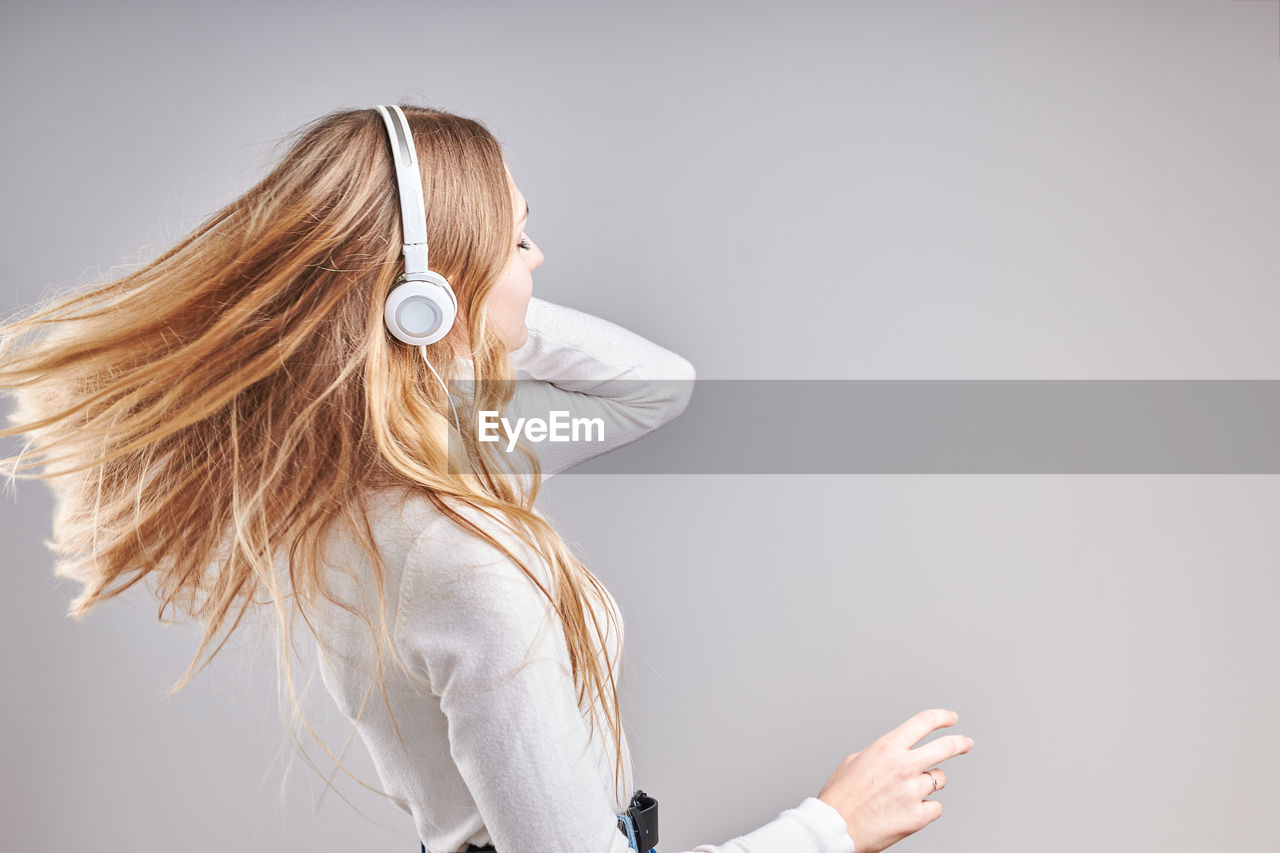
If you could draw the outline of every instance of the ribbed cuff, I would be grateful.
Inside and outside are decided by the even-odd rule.
[[[813,795],[803,801],[793,810],[813,828],[823,850],[832,853],[855,853],[854,843],[849,833],[846,821],[833,807]]]

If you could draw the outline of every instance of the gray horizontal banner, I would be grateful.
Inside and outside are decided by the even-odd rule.
[[[492,413],[483,428],[479,419],[464,421],[464,429],[484,429],[500,438],[491,445],[515,461],[513,435],[545,460],[572,465],[568,473],[719,474],[1280,474],[1280,380],[743,380],[554,382],[520,379],[504,427]],[[452,386],[460,415],[465,415],[472,382]],[[663,423],[688,398],[687,410],[654,432],[651,425]]]

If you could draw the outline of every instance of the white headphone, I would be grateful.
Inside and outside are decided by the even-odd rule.
[[[458,414],[448,387],[427,358],[426,346],[443,338],[451,330],[457,315],[457,300],[447,280],[440,274],[429,269],[424,195],[416,150],[407,120],[400,107],[378,105],[377,109],[386,125],[395,167],[400,205],[405,269],[387,296],[384,311],[384,322],[391,334],[400,341],[417,347],[425,363],[445,391],[452,410],[455,429],[462,435]]]
[[[421,346],[439,341],[450,331],[457,316],[457,300],[447,280],[440,274],[429,269],[424,195],[417,154],[408,123],[400,106],[376,106],[386,125],[395,166],[401,214],[405,268],[387,297],[384,312],[385,324],[392,335],[404,343]]]

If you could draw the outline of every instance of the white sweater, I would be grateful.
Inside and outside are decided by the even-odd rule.
[[[421,496],[372,495],[373,534],[389,571],[385,583],[390,634],[402,659],[430,688],[415,684],[388,658],[383,672],[395,726],[380,692],[369,688],[374,655],[364,623],[343,609],[327,606],[316,616],[327,644],[318,659],[324,684],[349,720],[367,703],[358,726],[387,794],[412,817],[427,853],[448,853],[492,841],[499,853],[626,853],[628,845],[616,822],[635,788],[624,720],[622,792],[614,786],[614,745],[603,713],[591,738],[587,715],[579,709],[562,628],[549,602],[501,551],[457,525]],[[694,379],[694,370],[687,360],[615,324],[535,297],[528,309],[529,340],[511,356],[518,376],[540,381],[519,383],[513,410],[545,413],[556,408],[605,419],[604,441],[535,444],[544,477],[643,436],[679,415],[687,405],[693,382],[639,382],[635,380]],[[844,820],[832,807],[812,796],[757,829],[718,845],[698,845],[696,853],[854,853]],[[350,602],[371,606],[358,581],[372,572],[356,544],[340,536],[326,546],[325,560],[336,569],[333,587]],[[465,514],[516,552],[551,591],[550,574],[527,546],[474,510]],[[609,635],[605,642],[616,674],[620,673],[623,637]],[[653,790],[665,815],[683,807]],[[615,600],[607,595],[620,629],[623,622]]]

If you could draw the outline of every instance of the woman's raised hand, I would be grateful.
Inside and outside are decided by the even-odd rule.
[[[933,730],[955,724],[959,716],[951,710],[929,709],[918,713],[865,748],[846,757],[816,797],[838,811],[845,820],[857,853],[878,853],[938,818],[942,811],[941,803],[926,798],[938,789],[946,786],[946,774],[934,765],[970,750],[974,741],[958,733],[940,737],[918,748],[911,748]]]

